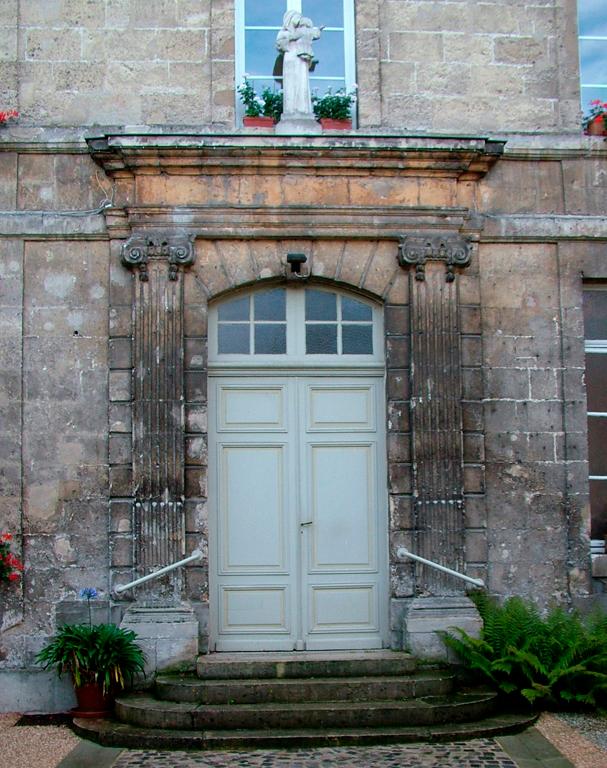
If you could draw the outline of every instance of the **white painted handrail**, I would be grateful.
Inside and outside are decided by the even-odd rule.
[[[116,586],[113,591],[117,594],[119,594],[148,581],[163,575],[177,568],[199,559],[203,558],[203,553],[199,550],[194,550],[191,555],[186,558],[174,563],[124,585]]]
[[[478,579],[468,576],[444,566],[417,555],[410,552],[405,547],[399,547],[396,552],[398,558],[409,558],[460,579],[470,583],[481,588],[485,588],[485,584],[482,579]]]

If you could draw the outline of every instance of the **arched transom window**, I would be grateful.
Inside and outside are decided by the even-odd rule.
[[[211,361],[247,360],[259,362],[263,358],[274,360],[285,357],[300,359],[305,363],[320,361],[342,364],[363,361],[374,362],[383,359],[383,347],[380,308],[365,298],[316,287],[297,286],[292,288],[274,287],[239,295],[216,304],[210,311],[209,336],[209,351]]]

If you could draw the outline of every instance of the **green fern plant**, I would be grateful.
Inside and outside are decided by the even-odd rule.
[[[441,633],[446,644],[455,651],[465,666],[498,689],[503,695],[536,707],[603,707],[607,705],[607,616],[598,614],[584,620],[576,613],[568,613],[559,608],[553,609],[544,619],[532,604],[515,597],[501,604],[484,593],[476,593],[473,597],[484,623],[480,639],[472,637],[459,628],[452,633]]]
[[[45,669],[54,665],[60,677],[63,672],[69,672],[76,687],[89,683],[96,683],[102,687],[104,693],[117,688],[121,688],[139,672],[144,672],[145,654],[136,642],[136,635],[133,631],[110,624],[91,625],[78,624],[61,626],[55,636],[37,655],[36,660]]]

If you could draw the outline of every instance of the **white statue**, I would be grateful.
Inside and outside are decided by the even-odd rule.
[[[298,12],[290,10],[286,12],[283,18],[283,25],[277,36],[276,47],[283,54],[282,69],[283,95],[283,120],[295,119],[314,120],[312,105],[309,78],[309,72],[313,69],[316,62],[313,55],[312,41],[320,38],[322,28],[314,27],[312,21]]]

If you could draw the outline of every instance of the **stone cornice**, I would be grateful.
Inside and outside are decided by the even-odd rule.
[[[123,209],[107,209],[106,214],[108,230],[113,237],[128,237],[132,231],[155,230],[167,231],[172,228],[206,238],[221,239],[257,237],[272,238],[297,237],[398,239],[403,233],[424,230],[462,232],[477,237],[482,227],[482,219],[471,214],[468,208],[445,208],[395,206],[388,208],[357,206],[306,206],[288,205],[276,207],[242,205],[238,206],[199,206],[177,207],[140,206]]]
[[[381,175],[424,175],[465,179],[481,178],[503,153],[504,142],[482,138],[414,136],[410,137],[349,135],[342,137],[315,137],[231,135],[167,134],[107,134],[87,139],[92,158],[110,175],[177,173],[260,173],[264,174],[307,173],[318,175],[365,175],[371,172]]]

